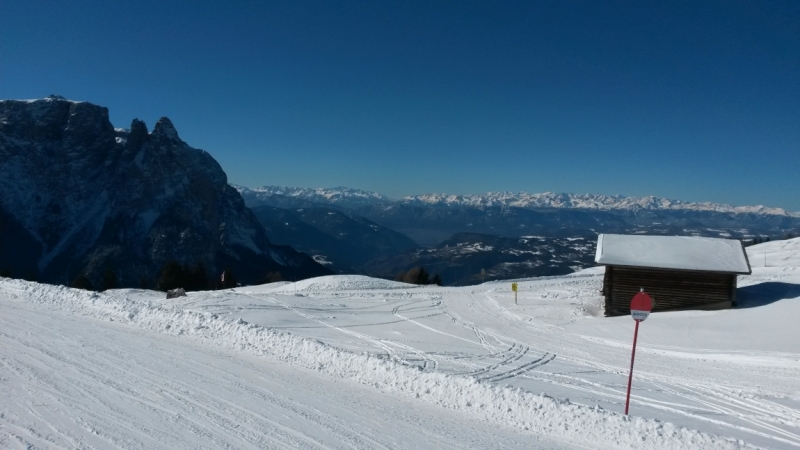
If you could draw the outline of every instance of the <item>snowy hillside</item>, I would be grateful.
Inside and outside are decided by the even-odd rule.
[[[519,280],[518,305],[507,281],[460,288],[418,287],[360,276],[334,276],[225,291],[199,292],[172,301],[153,291],[119,290],[100,294],[0,278],[0,359],[3,363],[0,410],[0,448],[184,448],[200,446],[247,448],[513,448],[687,449],[752,448],[796,449],[800,445],[800,347],[795,319],[800,310],[800,239],[748,247],[754,275],[739,277],[741,309],[717,311],[692,311],[652,314],[640,327],[630,418],[622,416],[634,322],[628,317],[602,318],[600,290],[602,267],[566,276]],[[767,268],[754,261],[766,254]]]
[[[746,248],[749,260],[752,267],[800,267],[800,239],[796,238],[794,239],[768,242]]]

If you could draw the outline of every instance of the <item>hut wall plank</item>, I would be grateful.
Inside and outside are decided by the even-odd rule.
[[[722,307],[730,307],[735,297],[736,275],[722,273],[686,271],[663,269],[635,268],[615,266],[607,266],[603,289],[605,298],[607,316],[630,314],[630,300],[643,288],[655,301],[654,312],[681,309],[718,309]]]

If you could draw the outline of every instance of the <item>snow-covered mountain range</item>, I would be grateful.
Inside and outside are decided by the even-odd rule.
[[[705,211],[723,213],[771,215],[800,218],[800,212],[790,212],[780,208],[759,205],[753,206],[738,206],[709,202],[693,202],[649,196],[641,197],[628,197],[620,195],[558,193],[493,192],[471,195],[432,193],[408,196],[396,201],[379,193],[344,187],[328,188],[306,188],[275,186],[266,186],[255,188],[249,188],[233,185],[250,204],[272,197],[288,197],[298,201],[335,205],[351,208],[363,206],[402,204],[417,206],[486,208],[497,207],[515,207],[531,209],[551,208],[568,209],[609,210],[640,210]]]
[[[352,215],[362,216],[377,224],[405,234],[425,247],[434,247],[457,233],[475,233],[511,237],[530,235],[561,237],[593,235],[606,233],[704,236],[730,238],[783,237],[800,233],[800,213],[764,206],[737,206],[707,202],[691,202],[654,197],[630,197],[593,194],[492,192],[476,195],[425,194],[394,200],[377,193],[346,188],[314,189],[269,186],[253,189],[236,186],[248,207],[256,207],[265,205],[284,209],[335,208]]]
[[[537,193],[488,192],[484,194],[472,195],[428,194],[404,197],[401,201],[405,203],[435,206],[465,206],[479,208],[497,206],[507,206],[533,209],[540,208],[568,208],[602,210],[672,210],[705,211],[740,214],[757,214],[800,217],[800,212],[788,212],[781,208],[773,208],[760,205],[754,206],[737,206],[708,202],[689,202],[652,196],[640,197],[627,197],[619,195],[556,193],[551,192]]]
[[[266,186],[254,188],[232,185],[236,189],[245,197],[249,206],[257,206],[262,202],[266,204],[272,204],[276,199],[285,198],[289,201],[298,202],[296,201],[337,206],[347,208],[356,208],[365,206],[381,205],[395,203],[392,199],[378,193],[344,187],[326,188],[308,188],[273,186]]]

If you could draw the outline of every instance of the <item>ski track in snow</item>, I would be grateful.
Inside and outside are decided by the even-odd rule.
[[[268,285],[213,292],[190,293],[189,297],[166,301],[156,292],[126,290],[97,294],[12,280],[0,281],[0,293],[27,304],[124,323],[181,339],[189,339],[244,354],[258,354],[330,377],[355,381],[370,391],[382,392],[465,413],[480,420],[531,432],[548,439],[594,448],[745,448],[752,444],[769,448],[800,448],[800,351],[785,322],[764,322],[797,315],[797,299],[781,300],[761,307],[726,311],[655,314],[641,327],[631,403],[632,417],[622,417],[630,356],[632,321],[628,318],[597,318],[602,271],[593,269],[571,276],[520,280],[519,305],[515,305],[507,281],[462,288],[422,288],[378,280],[372,289],[368,277],[328,277],[272,287]],[[256,448],[279,446],[325,448],[324,443],[293,427],[262,424],[273,443],[257,432],[216,436],[223,440],[234,437]],[[756,269],[753,276],[740,278],[740,287],[773,282],[800,286],[800,272],[793,266]],[[174,401],[185,406],[205,404],[204,420],[213,421],[215,433],[226,429],[225,419],[207,419],[233,407],[209,396],[199,401],[176,397]],[[165,398],[196,389],[192,383],[174,381],[175,392],[154,385],[128,394],[131,401],[139,402],[160,391]],[[380,448],[386,441],[370,441],[354,429],[331,433],[339,444],[357,448]],[[121,359],[100,367],[80,392],[91,399],[91,388],[108,371],[110,381]],[[758,338],[767,331],[784,331],[784,347],[772,350],[769,339]],[[42,429],[32,429],[19,439],[47,439]],[[90,409],[79,402],[67,406],[79,410],[92,420]],[[147,442],[115,443],[124,448],[147,448]],[[792,262],[785,244],[779,247],[785,265]],[[13,341],[20,334],[2,330],[0,338]],[[115,424],[121,428],[142,425],[130,420]],[[169,433],[152,437],[162,444],[170,439]],[[0,416],[0,426],[9,427],[9,414]],[[59,422],[45,420],[48,429],[58,430]],[[256,391],[259,386],[243,382],[237,385]],[[170,351],[162,351],[157,359],[169,360]],[[742,349],[728,339],[741,336]],[[80,442],[66,433],[63,442]],[[162,414],[154,407],[144,415]],[[104,418],[94,417],[95,429]],[[65,374],[62,383],[73,382]],[[324,423],[338,422],[329,416]]]
[[[229,354],[226,350],[187,342],[185,336],[176,337],[82,317],[71,317],[61,311],[35,310],[0,303],[2,321],[0,363],[2,370],[0,413],[0,448],[131,448],[135,449],[180,448],[229,448],[374,449],[435,447],[447,449],[486,448],[496,445],[512,448],[574,448],[568,445],[495,429],[478,422],[465,426],[464,418],[442,416],[433,405],[426,409],[351,384],[321,379],[316,372],[280,363],[264,364],[263,358]]]

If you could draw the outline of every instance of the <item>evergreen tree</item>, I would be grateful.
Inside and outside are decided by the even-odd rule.
[[[275,272],[269,272],[262,278],[261,282],[265,284],[270,283],[282,281],[284,280],[281,273],[277,271],[273,271]]]
[[[426,285],[430,283],[429,278],[429,274],[423,267],[418,268],[420,269],[414,284],[425,285]]]
[[[403,276],[402,282],[410,283],[414,284],[419,275],[419,267],[415,267],[413,268],[408,270]]]
[[[107,269],[105,273],[103,278],[102,291],[118,288],[118,281],[115,272],[111,269]]]
[[[422,285],[429,284],[429,273],[423,268],[425,267],[414,267],[404,274],[402,281],[413,284],[417,284]]]
[[[91,291],[94,290],[92,283],[89,280],[84,274],[80,274],[71,282],[70,287],[74,288],[87,290]]]
[[[207,271],[205,266],[201,261],[192,268],[192,269],[188,271],[187,281],[185,287],[187,291],[196,291],[207,290],[209,287],[209,281]]]
[[[431,282],[430,284],[441,286],[443,285],[441,277],[439,274],[435,274],[431,280]]]
[[[170,261],[166,262],[160,271],[157,283],[157,289],[164,292],[181,287],[185,284],[185,275],[183,267],[177,262],[171,259]]]

